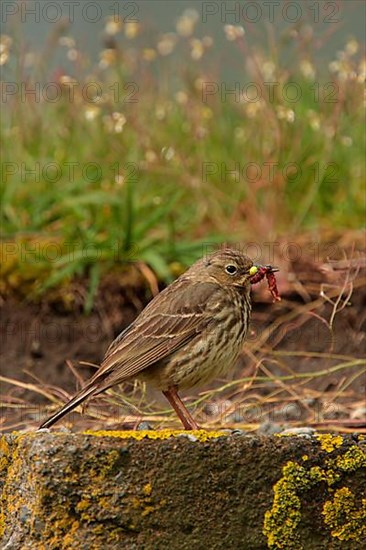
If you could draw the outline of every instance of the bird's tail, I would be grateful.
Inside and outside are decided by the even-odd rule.
[[[97,392],[98,384],[93,383],[93,384],[88,385],[80,391],[67,403],[58,411],[40,425],[39,429],[48,428],[55,423],[65,415],[75,408],[81,403],[89,396]]]

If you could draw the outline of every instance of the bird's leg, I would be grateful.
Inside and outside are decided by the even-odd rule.
[[[199,429],[199,427],[183,403],[178,394],[176,387],[172,386],[167,390],[162,392],[163,393],[177,414],[183,425],[186,430],[195,430]]]

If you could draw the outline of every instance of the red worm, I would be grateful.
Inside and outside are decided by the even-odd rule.
[[[266,277],[267,278],[268,286],[273,298],[273,302],[281,300],[277,287],[275,275],[275,268],[269,265],[259,267],[257,273],[251,277],[251,283],[254,284],[258,283]]]

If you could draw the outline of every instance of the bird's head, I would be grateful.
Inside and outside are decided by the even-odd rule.
[[[210,279],[224,286],[232,286],[240,288],[245,288],[249,290],[250,286],[250,279],[258,272],[258,267],[254,265],[251,259],[237,250],[226,248],[213,253],[207,256],[192,266],[191,270],[199,271],[206,280]]]

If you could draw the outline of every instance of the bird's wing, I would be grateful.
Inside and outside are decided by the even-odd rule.
[[[207,303],[212,301],[218,289],[218,285],[214,283],[195,283],[180,279],[176,289],[179,294],[178,303],[166,298],[166,291],[172,291],[171,287],[162,292],[150,302],[133,324],[120,334],[108,349],[100,368],[91,379],[90,383],[101,382],[101,389],[117,384],[128,378],[136,375],[146,368],[169,356],[190,341],[198,334],[206,330],[211,320],[207,314]]]

